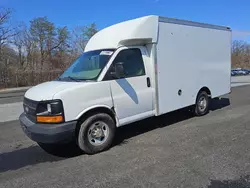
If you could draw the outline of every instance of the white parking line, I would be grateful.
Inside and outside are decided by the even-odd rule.
[[[18,102],[18,103],[0,104],[0,122],[5,122],[15,120],[17,120],[20,115],[23,111],[23,109],[22,102]]]

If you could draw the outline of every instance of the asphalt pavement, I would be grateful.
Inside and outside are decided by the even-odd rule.
[[[250,115],[250,86],[233,87],[231,95],[224,96],[219,100],[213,100],[210,113],[203,117],[194,117],[184,109],[156,118],[152,118],[119,128],[114,146],[106,152],[90,156],[82,153],[70,146],[65,146],[58,152],[57,156],[53,156],[43,151],[38,145],[27,138],[21,130],[18,121],[0,123],[0,187],[8,188],[21,187],[25,188],[40,187],[108,187],[183,187],[207,187],[211,188],[224,187],[250,187]]]

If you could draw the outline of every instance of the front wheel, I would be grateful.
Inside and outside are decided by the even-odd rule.
[[[99,113],[91,116],[84,121],[80,126],[80,128],[78,136],[78,144],[81,150],[88,154],[94,154],[106,150],[110,148],[114,139],[115,133],[116,128],[114,120],[107,114],[103,113]]]
[[[208,92],[203,91],[198,94],[195,106],[194,114],[197,116],[202,116],[208,113],[209,109],[210,98],[209,97],[207,93]]]

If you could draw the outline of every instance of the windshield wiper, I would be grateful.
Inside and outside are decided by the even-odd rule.
[[[59,81],[63,80],[62,79],[61,77],[58,77],[54,80]]]
[[[94,80],[88,79],[76,78],[69,76],[65,76],[67,77],[58,77],[57,80],[61,81],[65,79],[69,79],[77,82],[87,81],[86,82],[90,81],[90,82]]]
[[[77,82],[79,82],[82,80],[69,76],[65,76],[67,77],[59,77],[57,78],[60,82],[61,81],[65,79],[69,79]]]
[[[80,82],[81,80],[82,79],[78,79],[70,76],[65,77],[68,78],[74,81]]]

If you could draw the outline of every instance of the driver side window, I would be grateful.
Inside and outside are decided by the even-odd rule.
[[[106,76],[105,75],[105,80],[111,80],[113,79],[110,73],[114,71],[115,64],[121,62],[123,62],[123,64],[125,76],[124,78],[134,77],[139,76],[145,75],[145,70],[141,52],[140,49],[136,48],[132,48],[134,49],[127,49],[120,51],[120,52],[117,56],[113,62],[111,67]]]

